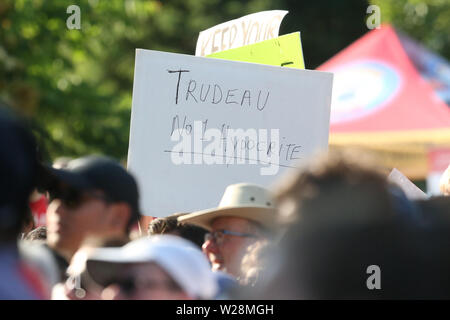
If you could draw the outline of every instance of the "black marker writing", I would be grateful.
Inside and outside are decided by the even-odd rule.
[[[181,70],[167,70],[169,74],[170,73],[179,73],[177,82],[176,93],[176,104],[178,104],[178,99],[179,85],[181,77],[181,73],[184,72],[191,72],[188,70],[183,70],[179,69]]]

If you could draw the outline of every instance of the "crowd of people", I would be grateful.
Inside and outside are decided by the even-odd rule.
[[[217,207],[196,212],[175,213],[167,217],[154,218],[147,226],[143,224],[138,185],[134,177],[116,160],[101,156],[87,156],[75,159],[60,159],[51,166],[42,164],[37,157],[38,147],[30,131],[16,117],[5,110],[0,111],[0,136],[2,147],[0,162],[1,181],[0,226],[0,299],[61,299],[66,300],[117,299],[406,299],[450,298],[450,175],[448,168],[441,181],[442,196],[421,200],[410,200],[399,186],[388,181],[386,171],[360,155],[330,152],[314,158],[288,173],[270,189],[244,182],[227,186]]]

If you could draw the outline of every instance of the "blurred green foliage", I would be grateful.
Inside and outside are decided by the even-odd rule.
[[[382,22],[390,23],[411,37],[420,42],[427,47],[443,56],[450,61],[450,0],[371,0],[371,3],[379,6],[381,11],[381,18]]]
[[[359,0],[336,1],[332,0],[299,1],[293,0],[253,0],[249,1],[229,0],[85,0],[81,1],[69,0],[48,1],[42,0],[0,0],[0,100],[12,106],[28,117],[42,147],[46,161],[59,156],[78,156],[90,153],[106,154],[124,160],[127,155],[133,81],[135,48],[141,48],[189,54],[193,54],[199,32],[219,23],[263,10],[282,9],[291,11],[283,21],[280,34],[301,31],[306,68],[313,69],[368,31],[365,24],[367,1]],[[427,12],[417,8],[418,1],[380,1],[382,19],[393,22],[402,29],[449,58],[448,29],[448,1],[427,0]],[[70,15],[65,10],[74,3],[81,8],[81,30],[69,30],[66,26],[66,20]],[[418,13],[420,17],[409,20],[412,12]]]

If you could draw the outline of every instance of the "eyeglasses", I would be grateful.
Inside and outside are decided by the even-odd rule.
[[[225,235],[237,236],[239,237],[254,238],[258,238],[258,236],[251,234],[232,231],[221,229],[223,230],[218,230],[210,233],[206,233],[205,236],[204,240],[205,242],[209,240],[214,242],[218,245],[222,245]]]

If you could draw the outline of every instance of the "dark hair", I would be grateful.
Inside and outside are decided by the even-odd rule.
[[[394,215],[388,190],[388,183],[385,176],[371,167],[370,162],[340,153],[333,153],[317,157],[300,170],[295,173],[278,188],[276,196],[281,216],[289,222],[288,230],[280,244],[282,262],[276,276],[266,291],[267,297],[286,299],[312,298],[318,299],[361,298],[370,296],[364,294],[368,290],[365,285],[366,268],[370,265],[388,261],[392,252],[396,252],[397,248],[389,248],[389,242],[395,243],[395,235],[389,223]]]
[[[378,218],[386,208],[390,209],[392,199],[388,188],[389,184],[384,174],[373,165],[373,159],[364,159],[364,155],[357,155],[352,153],[332,152],[318,157],[295,172],[280,184],[276,191],[275,197],[279,205],[282,219],[289,221],[308,218],[321,219],[335,219],[342,220],[344,215],[352,219]]]
[[[31,209],[28,204],[28,206],[26,208],[26,213],[23,217],[22,224],[22,232],[26,232],[28,233],[32,231],[35,227],[35,223],[33,214],[32,213]]]
[[[173,215],[166,217],[153,219],[149,224],[148,227],[148,234],[150,235],[161,234],[165,234],[170,233],[176,230],[180,223],[176,220],[179,215]]]
[[[208,231],[201,227],[192,224],[180,222],[176,219],[181,216],[187,213],[179,213],[168,216],[161,218],[157,218],[151,221],[148,228],[148,235],[163,234],[172,234],[177,235],[190,241],[201,247],[204,241],[204,236]]]

